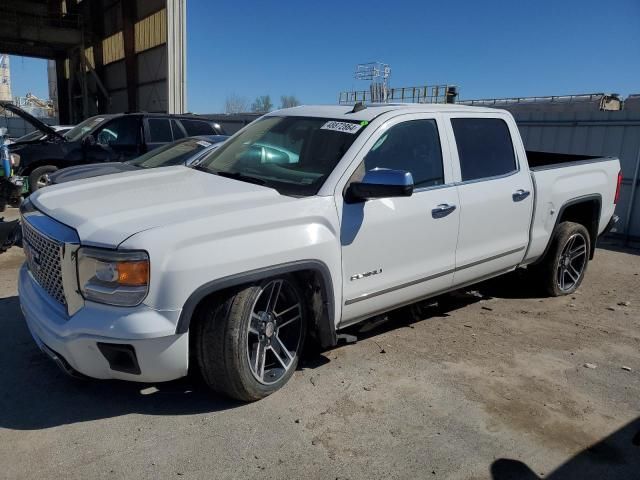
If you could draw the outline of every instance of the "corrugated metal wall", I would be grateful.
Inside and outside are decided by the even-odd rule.
[[[640,237],[640,188],[636,187],[634,206],[630,202],[633,176],[640,153],[640,103],[631,98],[622,111],[603,112],[599,111],[520,111],[505,106],[501,107],[511,110],[519,126],[526,148],[530,150],[619,157],[624,177],[620,200],[616,212],[620,216],[621,222],[617,230],[621,233],[627,233],[633,237]]]
[[[61,117],[76,122],[87,116],[103,113],[136,111],[180,113],[186,111],[186,43],[185,30],[186,0],[84,0],[78,3],[74,0],[72,9],[88,21],[87,30],[93,33],[85,36],[85,57],[92,70],[91,75],[80,73],[76,49],[68,50],[66,59],[60,59],[60,67],[64,69],[63,91],[67,108],[61,109]]]

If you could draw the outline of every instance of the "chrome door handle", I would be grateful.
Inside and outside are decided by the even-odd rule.
[[[441,204],[436,207],[437,208],[432,209],[431,214],[432,212],[432,217],[436,219],[445,217],[451,213],[456,209],[456,205],[446,204]]]
[[[530,194],[530,191],[522,190],[524,189],[520,189],[513,193],[512,197],[514,202],[518,202],[523,200],[527,198]]]

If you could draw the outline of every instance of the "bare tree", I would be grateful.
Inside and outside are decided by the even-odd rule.
[[[249,111],[249,104],[247,99],[236,94],[232,93],[227,96],[225,102],[225,113],[230,114],[244,113]]]
[[[281,107],[279,108],[289,108],[293,107],[298,106],[301,104],[300,102],[295,96],[291,95],[284,95],[282,96],[281,97]]]
[[[272,103],[269,95],[264,95],[256,98],[256,99],[252,105],[251,108],[252,111],[258,113],[266,113],[270,112],[273,108],[273,104]]]

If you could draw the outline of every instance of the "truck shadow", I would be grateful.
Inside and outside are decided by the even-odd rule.
[[[58,369],[52,361],[36,347],[23,319],[17,296],[0,299],[0,383],[3,387],[0,393],[0,427],[22,430],[44,429],[60,425],[137,413],[153,415],[182,415],[217,412],[233,408],[241,408],[246,404],[233,401],[210,392],[195,374],[177,381],[149,385],[119,381],[76,380],[68,377]],[[363,339],[433,317],[446,317],[453,311],[494,296],[524,298],[535,293],[521,287],[527,283],[505,279],[497,279],[482,284],[396,310],[388,314],[390,321],[381,321],[382,317],[375,317],[360,325],[344,330]],[[321,349],[310,347],[301,358],[299,369],[318,369],[330,362]]]
[[[384,333],[399,328],[408,327],[415,323],[434,318],[450,316],[451,312],[461,309],[478,302],[499,298],[519,299],[544,297],[539,288],[528,279],[526,271],[518,270],[472,286],[416,303],[391,311],[384,315],[377,316],[345,329],[344,333],[355,336],[360,340]]]
[[[184,415],[222,411],[233,408],[241,408],[244,404],[213,394],[193,376],[177,381],[149,385],[117,381],[78,380],[68,377],[43,353],[37,348],[30,335],[20,310],[17,295],[9,298],[0,299],[0,383],[0,428],[23,430],[43,429],[68,424],[137,413],[152,415]]]
[[[626,244],[622,236],[607,236],[598,240],[597,246],[599,249],[603,249],[615,252],[636,255],[640,255],[640,241],[630,241]]]
[[[538,480],[542,478],[553,480],[596,480],[605,479],[628,480],[640,478],[640,416],[620,429],[572,457],[552,472],[539,475],[535,472],[524,462],[512,459],[502,458],[495,460],[490,468],[492,480]]]

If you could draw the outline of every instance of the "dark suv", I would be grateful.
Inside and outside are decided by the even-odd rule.
[[[19,157],[14,171],[15,175],[29,177],[29,190],[33,192],[46,184],[46,175],[62,168],[74,165],[101,162],[119,162],[133,158],[157,147],[188,136],[207,135],[224,135],[223,129],[216,123],[196,115],[178,115],[143,113],[98,115],[88,119],[61,135],[39,120],[13,105],[4,104],[0,106],[22,117],[35,127],[46,134],[43,139],[27,142],[19,142],[9,145],[9,151]]]

